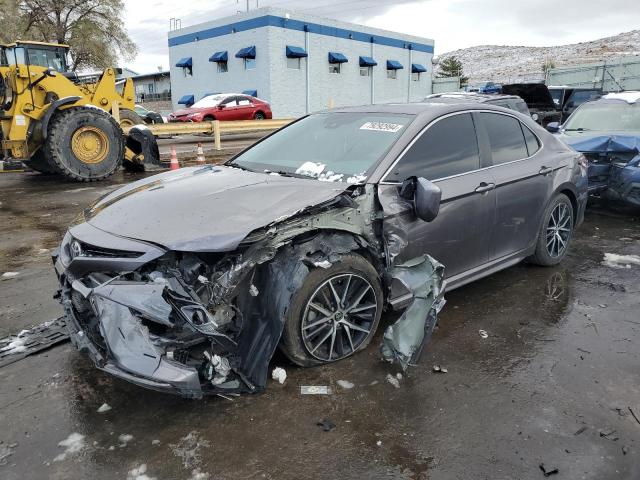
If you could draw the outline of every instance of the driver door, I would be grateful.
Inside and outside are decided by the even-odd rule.
[[[481,169],[480,155],[475,127],[470,113],[459,113],[440,119],[433,123],[417,137],[409,148],[391,168],[379,186],[379,199],[384,212],[383,228],[390,262],[400,264],[424,254],[429,254],[444,265],[446,279],[461,276],[488,262],[490,233],[494,223],[495,209],[495,182],[489,170]],[[442,190],[442,199],[439,213],[434,221],[428,223],[416,218],[412,203],[400,197],[400,184],[411,176],[424,177],[437,185]]]

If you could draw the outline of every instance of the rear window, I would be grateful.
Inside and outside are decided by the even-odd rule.
[[[492,156],[492,161],[493,165],[501,164],[528,157],[527,145],[519,122],[516,118],[505,115],[490,113],[481,113],[480,116],[487,132]]]
[[[539,150],[540,146],[539,140],[537,138],[525,125],[521,124],[525,139],[529,156],[532,156]]]

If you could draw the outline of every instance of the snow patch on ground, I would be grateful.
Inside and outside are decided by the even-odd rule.
[[[75,432],[69,435],[66,439],[58,443],[58,447],[65,448],[65,452],[61,453],[54,458],[54,462],[62,461],[66,459],[67,456],[80,452],[81,450],[85,448],[85,436],[79,433]]]
[[[400,386],[399,379],[396,377],[390,374],[387,374],[386,378],[387,382],[394,386],[396,388],[400,388]]]
[[[286,370],[280,367],[276,367],[272,372],[272,379],[279,382],[280,384],[284,384],[285,381],[287,376]]]
[[[338,380],[337,383],[341,388],[346,389],[350,389],[354,388],[355,385],[353,383],[346,380]]]
[[[2,278],[13,278],[19,275],[19,272],[6,272],[2,274]]]
[[[134,439],[133,435],[129,434],[120,434],[118,438],[120,445],[118,445],[122,448],[126,447],[129,442]]]
[[[210,477],[209,473],[203,472],[196,468],[192,472],[191,476],[189,480],[208,480]]]
[[[106,403],[104,403],[98,408],[97,413],[103,413],[111,410],[111,407]]]
[[[0,348],[0,352],[13,354],[20,353],[26,350],[25,340],[21,338],[17,338],[12,341],[4,347]]]
[[[184,437],[176,444],[168,444],[175,456],[181,458],[184,468],[188,468],[190,469],[198,466],[201,461],[199,450],[204,447],[209,447],[209,441],[200,438],[197,431],[192,431]]]
[[[127,480],[156,480],[156,477],[151,477],[146,474],[147,470],[147,464],[142,464],[139,466],[134,468],[127,473]]]
[[[256,297],[259,295],[259,291],[257,287],[256,286],[252,284],[250,287],[249,292],[251,296]]]
[[[633,266],[631,265],[640,266],[640,256],[634,255],[622,255],[610,253],[605,253],[604,256],[603,265],[614,268],[625,268],[629,269]]]

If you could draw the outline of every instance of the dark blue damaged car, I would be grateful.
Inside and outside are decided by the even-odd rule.
[[[609,94],[596,101],[585,103],[576,110],[562,126],[555,123],[548,124],[547,128],[575,150],[584,154],[588,161],[589,193],[606,198],[621,201],[640,208],[640,92],[626,92]]]

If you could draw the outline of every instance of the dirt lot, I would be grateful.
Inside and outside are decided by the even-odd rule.
[[[633,415],[640,416],[640,265],[619,269],[603,264],[603,253],[640,254],[640,219],[631,213],[592,205],[563,266],[550,269],[519,265],[448,294],[436,333],[420,364],[399,380],[399,389],[386,379],[399,371],[380,362],[376,340],[362,353],[332,366],[309,369],[295,368],[278,354],[271,364],[286,368],[288,376],[284,386],[270,381],[265,393],[229,401],[217,398],[191,401],[146,391],[96,371],[87,359],[65,344],[0,369],[0,479],[301,479],[542,479],[541,463],[559,479],[640,479],[640,423]],[[76,214],[93,199],[137,177],[119,174],[110,181],[92,185],[71,184],[36,174],[0,174],[0,272],[17,272],[17,276],[0,280],[0,337],[60,316],[62,308],[51,298],[57,287],[49,255]],[[329,385],[332,395],[300,395],[300,385]],[[329,418],[336,427],[327,433],[316,422]],[[338,379],[354,383],[350,390],[337,385]],[[446,367],[448,373],[433,373],[435,364]],[[106,402],[112,409],[102,413],[96,412]]]

